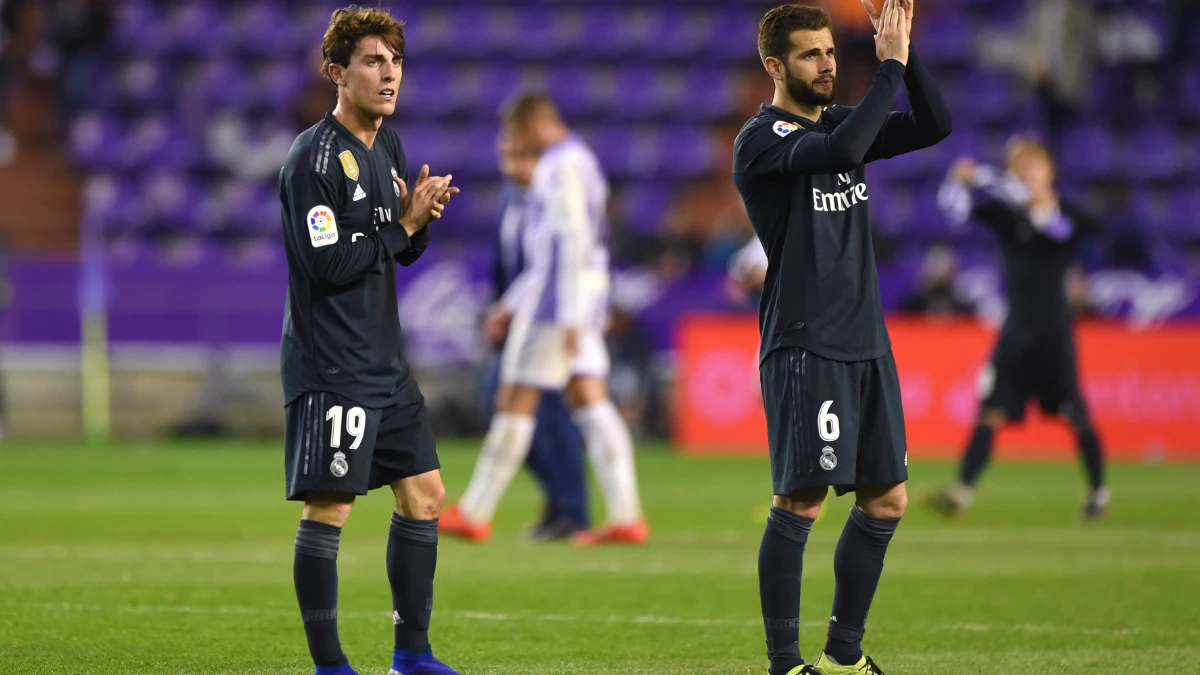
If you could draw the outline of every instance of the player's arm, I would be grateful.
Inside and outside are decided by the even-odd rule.
[[[949,136],[951,132],[951,115],[932,76],[921,62],[915,51],[910,48],[907,66],[904,75],[904,82],[910,98],[911,111],[889,113],[882,127],[866,155],[866,162],[887,158],[932,146]]]
[[[430,234],[428,224],[411,234],[409,238],[410,244],[409,248],[399,252],[395,257],[396,262],[403,266],[410,266],[422,255],[428,246]],[[406,170],[400,177],[403,182],[407,183],[409,177]],[[402,200],[402,211],[405,205],[403,198]]]
[[[1029,198],[1028,191],[1023,184],[994,167],[976,164],[972,158],[964,157],[955,161],[938,191],[937,204],[951,225],[960,226],[970,219],[975,219],[995,228],[1012,222],[1011,215],[1013,211],[1025,209]]]
[[[776,176],[797,177],[807,175],[843,173],[860,166],[887,117],[890,106],[906,68],[897,60],[889,59],[881,64],[871,86],[860,104],[830,134],[793,128],[782,133],[764,124],[750,131],[735,149],[735,173],[747,176]]]
[[[428,246],[430,237],[429,226],[424,226],[408,238],[410,244],[408,248],[399,252],[395,257],[396,262],[404,266],[408,266],[414,263],[424,252]]]
[[[535,266],[531,263],[526,265],[516,278],[512,281],[498,300],[498,304],[511,313],[515,313],[518,308],[522,306],[526,298],[535,292],[538,280]]]
[[[341,203],[338,187],[339,175],[319,172],[305,162],[290,171],[286,167],[283,176],[283,197],[289,208],[290,222],[285,223],[285,235],[288,246],[295,252],[303,272],[314,281],[325,287],[336,287],[354,283],[364,278],[382,263],[411,248],[409,234],[399,225],[385,225],[377,233],[349,236],[336,221],[337,205]]]

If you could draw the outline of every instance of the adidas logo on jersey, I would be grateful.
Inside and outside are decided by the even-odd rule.
[[[353,195],[353,201],[358,201],[365,198],[367,193],[362,189],[361,184],[356,184],[356,189]]]
[[[845,211],[861,201],[865,201],[868,199],[866,183],[857,183],[850,188],[840,192],[823,192],[818,188],[813,188],[814,211]],[[841,174],[838,181],[841,182]]]

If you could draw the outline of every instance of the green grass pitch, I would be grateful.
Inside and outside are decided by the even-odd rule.
[[[0,674],[299,674],[312,673],[291,586],[292,543],[300,507],[282,500],[282,455],[278,442],[240,442],[81,449],[62,444],[6,442],[0,455]],[[866,648],[889,674],[1200,673],[1200,465],[1112,466],[1114,512],[1102,523],[1081,525],[1082,472],[1072,463],[998,463],[986,476],[974,511],[960,521],[945,523],[922,511],[915,497],[950,477],[949,463],[913,462],[910,489],[914,503],[895,537],[868,625]],[[539,504],[531,482],[521,476],[502,506],[493,540],[482,547],[444,539],[441,547],[432,638],[439,656],[468,675],[762,673],[766,668],[756,580],[756,557],[770,484],[765,459],[680,458],[656,447],[639,455],[640,480],[654,536],[647,547],[591,549],[526,544],[520,534]],[[342,539],[340,625],[345,650],[362,675],[386,674],[391,650],[390,599],[383,562],[391,498],[381,491],[361,500]],[[810,540],[806,558],[801,645],[811,661],[822,647],[832,594],[832,552],[850,499],[833,500]],[[464,489],[476,443],[444,441],[444,472],[452,498]]]

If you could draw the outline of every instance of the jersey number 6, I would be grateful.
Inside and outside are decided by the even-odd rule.
[[[363,439],[366,421],[364,408],[359,407],[352,407],[346,415],[346,431],[355,438],[348,449],[357,450]],[[341,446],[343,406],[339,405],[330,408],[325,419],[333,422],[331,433],[330,447],[337,448]]]
[[[832,442],[837,440],[840,436],[840,429],[839,420],[837,416],[830,412],[834,400],[828,400],[823,403],[818,416],[818,428],[821,439],[825,442]]]

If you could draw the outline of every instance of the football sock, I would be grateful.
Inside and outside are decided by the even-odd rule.
[[[1098,438],[1090,424],[1077,428],[1077,439],[1083,462],[1085,466],[1090,487],[1093,492],[1104,486],[1104,470],[1102,454]]]
[[[854,504],[837,545],[834,558],[835,588],[832,613],[825,650],[826,654],[841,664],[856,664],[862,657],[861,643],[865,629],[865,623],[883,568],[886,551],[900,519],[877,518],[868,515]]]
[[[771,675],[784,675],[790,670],[803,663],[798,644],[800,617],[801,578],[805,545],[814,520],[793,513],[772,505],[760,547],[758,567],[761,609],[764,622]]]
[[[433,584],[437,562],[438,520],[413,520],[394,512],[392,517],[387,548],[387,571],[392,593],[396,649],[409,652],[430,652],[428,631],[433,604]]]
[[[337,604],[338,582],[336,562],[341,528],[310,520],[301,520],[295,542],[294,583],[310,653],[315,665],[321,667],[336,667],[349,662],[341,649],[337,627]]]
[[[994,433],[994,429],[979,423],[975,428],[967,449],[961,461],[959,479],[965,485],[972,486],[989,460]]]
[[[576,412],[574,418],[585,439],[589,459],[595,472],[606,502],[607,521],[611,524],[622,525],[633,523],[641,519],[642,513],[635,471],[633,444],[628,427],[612,402],[607,400],[586,407]]]
[[[468,488],[459,502],[459,508],[467,519],[476,523],[490,522],[501,499],[511,481],[528,454],[535,428],[535,418],[530,415],[507,413],[497,413],[493,418],[478,459]]]

